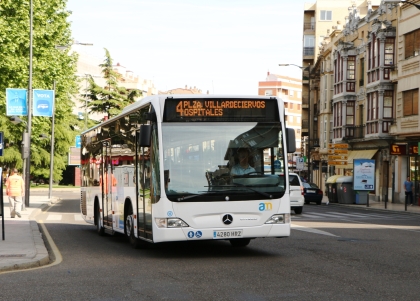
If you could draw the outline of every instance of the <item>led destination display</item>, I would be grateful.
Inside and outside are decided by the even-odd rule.
[[[235,99],[223,99],[220,98],[216,99],[166,99],[164,117],[164,121],[185,121],[189,120],[200,121],[220,121],[224,119],[242,121],[263,119],[267,121],[278,121],[275,116],[279,116],[274,113],[278,112],[276,99],[243,99],[239,100]]]

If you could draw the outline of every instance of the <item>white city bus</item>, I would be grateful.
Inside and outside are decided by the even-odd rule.
[[[280,98],[262,96],[166,95],[148,96],[126,107],[120,114],[82,133],[81,158],[81,214],[87,222],[95,225],[99,235],[119,233],[125,234],[135,248],[158,242],[220,239],[229,241],[234,246],[247,246],[251,239],[263,237],[286,237],[290,235],[290,213],[289,186],[286,165],[287,153],[295,153],[295,139],[293,130],[285,128],[284,115],[284,104]],[[232,167],[238,163],[238,150],[244,148],[248,151],[249,171],[240,175],[232,173]],[[281,171],[285,176],[278,176]]]

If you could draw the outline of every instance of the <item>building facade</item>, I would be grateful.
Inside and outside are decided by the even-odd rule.
[[[296,144],[297,148],[295,153],[289,157],[289,165],[292,170],[294,170],[296,166],[296,159],[302,155],[300,146],[301,138],[301,123],[302,101],[302,80],[286,76],[267,73],[266,80],[258,82],[258,95],[271,96],[275,96],[280,98],[285,102],[286,122],[287,128],[292,128],[295,130]]]
[[[318,83],[315,87],[314,103],[319,106],[317,127],[320,131],[314,137],[320,139],[320,148],[311,152],[314,161],[318,162],[318,170],[314,173],[320,185],[324,184],[323,180],[334,174],[353,175],[353,159],[360,158],[375,159],[375,190],[371,192],[371,198],[382,201],[403,202],[405,198],[403,184],[407,176],[411,176],[415,183],[416,192],[418,192],[418,143],[420,139],[418,108],[419,99],[418,92],[420,81],[420,61],[418,55],[420,47],[420,12],[410,4],[391,4],[382,2],[376,7],[367,1],[368,7],[366,15],[362,17],[355,5],[351,7],[342,27],[333,27],[321,43],[319,55],[312,73],[314,82]],[[329,160],[330,143],[348,144],[348,153],[345,160],[338,164]]]
[[[303,46],[302,61],[303,77],[302,116],[302,148],[308,158],[309,180],[323,187],[327,176],[327,165],[322,163],[320,152],[320,146],[331,139],[325,140],[325,133],[320,131],[325,131],[329,126],[329,122],[324,118],[321,123],[318,119],[322,108],[325,112],[328,108],[324,103],[320,105],[320,91],[324,93],[323,97],[328,96],[329,91],[326,91],[325,85],[320,87],[319,68],[315,66],[319,59],[322,44],[325,38],[329,38],[330,32],[336,30],[342,30],[343,24],[350,13],[355,14],[359,18],[365,16],[375,8],[378,4],[379,0],[374,1],[358,0],[319,0],[315,3],[311,3],[305,4],[303,23]],[[328,123],[325,128],[318,127],[322,123]],[[319,140],[319,136],[324,136],[324,141]],[[330,68],[327,72],[331,72]]]

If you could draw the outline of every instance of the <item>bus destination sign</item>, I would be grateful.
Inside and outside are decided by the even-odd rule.
[[[172,99],[166,98],[164,120],[167,121],[176,121],[189,120],[193,119],[197,121],[212,121],[224,119],[234,120],[253,119],[257,120],[262,119],[269,121],[275,121],[276,111],[278,116],[277,103],[275,99],[228,99],[224,98],[208,99]]]

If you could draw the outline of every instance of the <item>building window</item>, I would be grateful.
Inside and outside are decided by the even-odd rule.
[[[348,101],[346,105],[346,125],[354,125],[354,114],[355,102],[353,101]]]
[[[288,120],[289,122],[293,122],[294,121],[294,117],[292,116],[288,116]]]
[[[393,65],[394,61],[394,39],[392,38],[387,38],[385,42],[385,53],[384,57],[385,61],[384,60],[385,65]],[[419,37],[420,39],[420,36]]]
[[[347,60],[347,79],[350,80],[354,80],[355,78],[355,57],[353,56],[349,56]]]
[[[297,107],[297,108],[300,112],[301,108],[301,104],[298,104]]]
[[[272,90],[265,90],[265,96],[272,96],[273,95]]]
[[[293,109],[293,103],[290,103],[289,108],[292,109]]]
[[[294,91],[293,90],[289,90],[289,96],[293,96],[294,95]]]
[[[285,108],[288,108],[288,102],[285,102],[284,104]]]
[[[383,117],[386,118],[392,118],[393,116],[393,91],[385,91],[384,93],[384,97],[383,104],[384,102],[383,109]]]
[[[420,29],[415,30],[415,31],[405,34],[405,58],[413,57],[414,56],[418,56],[420,52]]]
[[[369,121],[376,120],[378,117],[378,109],[377,96],[377,92],[373,92],[368,94],[368,100],[367,119]]]
[[[320,20],[323,21],[332,21],[332,11],[322,10],[320,12]]]
[[[300,134],[301,133],[301,129],[297,129],[297,133]]]
[[[419,93],[419,89],[414,89],[412,90],[404,91],[403,94],[403,106],[404,116],[418,115],[418,111]]]

